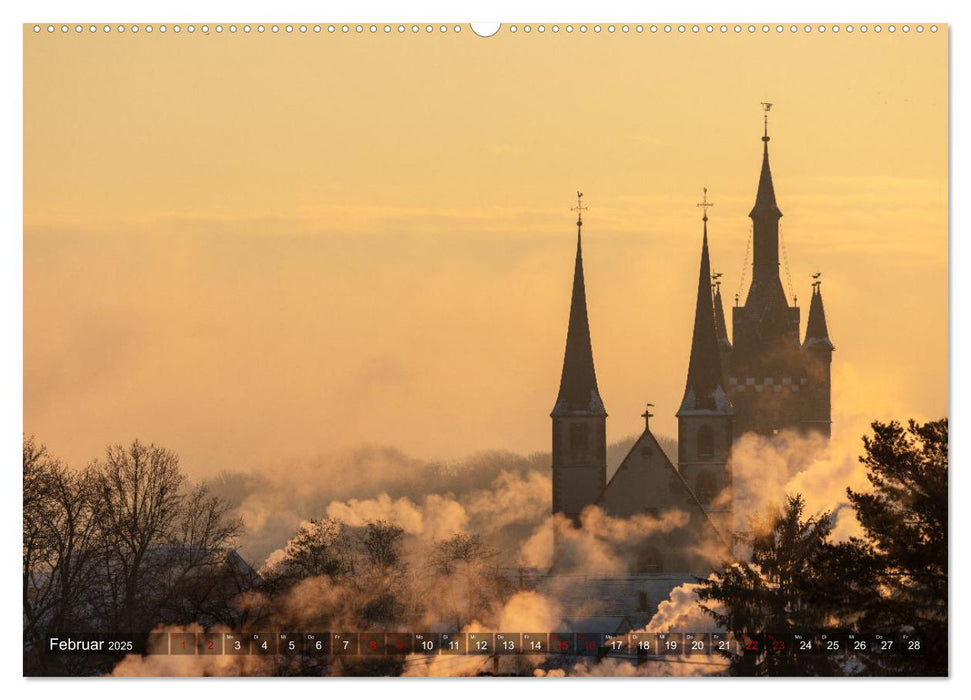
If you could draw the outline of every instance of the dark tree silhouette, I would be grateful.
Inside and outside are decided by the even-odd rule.
[[[484,543],[478,534],[458,533],[452,537],[435,543],[429,562],[439,576],[434,578],[436,589],[433,594],[442,598],[445,608],[449,609],[455,620],[455,630],[461,630],[466,623],[488,616],[491,607],[510,593],[508,582],[500,575],[493,564],[498,552]]]
[[[402,538],[405,532],[402,528],[387,521],[382,520],[367,523],[361,538],[361,543],[367,560],[369,564],[379,570],[388,571],[396,567],[403,566],[402,555]]]
[[[804,517],[804,500],[799,495],[788,498],[782,510],[749,520],[752,534],[738,536],[751,547],[750,561],[737,562],[707,579],[701,579],[698,594],[703,608],[722,626],[740,639],[744,636],[755,638],[765,634],[817,633],[828,628],[830,614],[826,607],[813,604],[814,592],[823,582],[839,573],[831,570],[831,546],[828,541],[832,528],[830,513],[825,513],[817,517]],[[789,653],[767,653],[763,647],[757,654],[729,655],[732,673],[738,675],[828,675],[835,672],[832,660],[825,656],[795,657]]]
[[[96,463],[96,487],[104,508],[101,524],[101,534],[105,548],[106,598],[108,608],[105,612],[113,629],[139,629],[154,611],[150,608],[154,596],[143,595],[148,587],[155,583],[148,575],[149,570],[163,563],[158,560],[174,553],[166,548],[175,542],[178,517],[184,497],[182,490],[185,479],[179,468],[177,456],[168,450],[136,440],[129,446],[116,445],[107,447],[104,461]]]
[[[344,524],[337,520],[328,518],[320,520],[315,519],[302,526],[286,545],[284,559],[268,573],[270,580],[286,586],[308,577],[326,576],[334,580],[352,570],[349,552],[349,543]]]
[[[409,583],[406,579],[408,568],[403,556],[404,529],[386,520],[367,522],[358,538],[362,562],[357,568],[353,584],[364,600],[360,608],[359,616],[366,625],[377,624],[391,625],[403,619],[409,606]]]
[[[867,584],[858,591],[857,605],[862,611],[858,625],[871,630],[913,631],[922,637],[923,651],[881,665],[881,671],[905,673],[909,675],[948,675],[948,419],[944,419],[920,424],[912,420],[905,427],[896,421],[872,424],[874,434],[864,438],[865,454],[859,458],[865,466],[872,489],[868,492],[846,491],[866,536],[848,544],[846,560],[854,565],[852,577]]]
[[[110,657],[56,657],[40,653],[45,637],[79,632],[146,633],[158,624],[196,621],[205,625],[232,619],[232,598],[258,582],[255,572],[231,550],[242,524],[228,515],[226,503],[210,495],[205,485],[188,488],[175,455],[166,449],[136,441],[127,447],[107,447],[105,458],[80,471],[72,470],[50,456],[32,437],[25,437],[23,447],[24,508],[23,559],[24,630],[25,670],[26,674],[83,675],[106,671],[114,660]]]
[[[96,496],[92,471],[74,473],[48,454],[45,446],[37,444],[32,436],[23,440],[23,569],[24,647],[31,660],[24,665],[41,664],[46,660],[38,652],[43,648],[45,636],[92,630],[92,623],[85,603],[96,580],[93,562],[100,544],[97,538],[100,506]]]
[[[732,673],[767,675],[877,674],[882,675],[948,675],[948,569],[947,562],[948,420],[924,423],[873,422],[873,435],[863,437],[864,453],[860,458],[872,488],[866,492],[846,491],[864,535],[839,543],[830,543],[829,513],[804,519],[802,497],[790,497],[785,508],[767,522],[753,527],[751,560],[734,563],[701,583],[698,594],[704,609],[735,635],[769,632],[837,632],[910,634],[921,643],[919,653],[857,654],[851,661],[846,654],[801,656],[754,654],[732,658]]]

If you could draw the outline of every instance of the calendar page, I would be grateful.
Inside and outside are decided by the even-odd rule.
[[[949,147],[947,23],[361,22],[99,22],[23,24],[23,674],[27,676],[382,676],[657,677],[948,676]]]

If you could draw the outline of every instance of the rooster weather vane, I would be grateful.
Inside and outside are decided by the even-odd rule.
[[[577,211],[578,217],[577,223],[578,227],[582,227],[582,211],[587,210],[589,207],[583,205],[582,200],[583,196],[584,196],[582,192],[578,190],[577,193],[577,206],[571,209],[571,211]]]

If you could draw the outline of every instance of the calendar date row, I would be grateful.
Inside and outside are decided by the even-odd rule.
[[[48,654],[129,653],[179,655],[227,654],[232,655],[317,656],[424,655],[473,655],[558,654],[584,656],[663,656],[793,654],[918,654],[923,652],[924,640],[919,633],[884,634],[834,633],[768,633],[735,635],[728,633],[612,633],[552,632],[535,633],[479,632],[446,633],[430,632],[165,632],[146,635],[80,635],[48,639]]]

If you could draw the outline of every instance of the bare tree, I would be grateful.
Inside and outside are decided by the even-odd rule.
[[[461,564],[467,569],[478,568],[492,560],[497,555],[496,551],[484,543],[479,535],[460,533],[448,539],[436,542],[432,557],[432,563],[443,575],[450,575],[455,573],[456,567]]]
[[[27,631],[42,620],[48,628],[59,629],[74,616],[74,623],[79,622],[71,611],[76,605],[82,584],[88,575],[93,552],[97,507],[90,472],[72,473],[59,461],[49,456],[44,446],[38,446],[32,437],[24,440],[23,546],[24,608]]]
[[[136,440],[128,446],[116,445],[107,447],[104,461],[95,464],[98,494],[103,503],[102,534],[106,548],[105,571],[111,609],[109,613],[114,629],[136,629],[149,610],[144,609],[147,597],[140,595],[144,587],[157,585],[160,581],[145,579],[146,569],[158,566],[157,557],[167,554],[158,547],[173,544],[176,538],[176,528],[184,498],[182,490],[185,479],[179,468],[177,455],[163,448]]]
[[[356,570],[354,584],[362,599],[357,616],[368,626],[393,624],[399,622],[406,616],[408,609],[414,607],[412,592],[405,576],[408,568],[403,555],[404,529],[387,520],[367,522],[358,538],[362,561]]]
[[[99,593],[108,604],[104,614],[113,629],[141,630],[158,620],[163,608],[172,608],[175,594],[190,578],[198,585],[206,587],[199,577],[212,574],[241,531],[241,521],[228,517],[228,505],[210,494],[205,485],[189,490],[177,456],[165,448],[136,440],[127,446],[116,445],[107,447],[104,461],[93,464],[101,515],[100,520],[104,554],[102,562],[103,584]]]
[[[160,616],[164,621],[178,623],[199,622],[206,625],[218,622],[230,625],[235,621],[236,613],[232,606],[232,599],[241,592],[258,584],[259,576],[230,546],[242,532],[242,520],[229,516],[230,506],[219,498],[211,495],[207,484],[200,484],[186,494],[174,526],[175,540],[169,548],[169,555],[156,562],[165,565],[167,575],[168,589],[160,601]]]
[[[430,563],[441,575],[434,584],[440,589],[435,593],[441,596],[455,616],[457,631],[463,628],[463,611],[465,616],[464,623],[486,615],[497,600],[499,574],[493,563],[497,555],[497,551],[485,544],[479,535],[459,533],[448,539],[436,542],[431,553]],[[465,600],[465,610],[460,609],[459,599]]]
[[[402,540],[404,533],[404,529],[386,520],[380,520],[366,523],[361,539],[361,542],[367,562],[376,569],[382,572],[388,572],[397,568],[404,568],[404,563],[402,557]]]
[[[59,465],[47,455],[45,446],[35,444],[34,436],[24,437],[23,448],[23,583],[24,635],[25,646],[31,640],[37,628],[48,615],[53,606],[54,590],[52,583],[52,571],[55,564],[52,543],[48,524],[54,519],[54,508],[51,497],[51,483]]]
[[[211,563],[212,553],[225,548],[227,544],[235,542],[242,531],[242,521],[237,517],[230,517],[231,505],[212,495],[207,484],[201,484],[192,489],[185,497],[177,525],[177,537],[186,558],[183,565],[188,570]]]
[[[188,488],[174,452],[137,441],[126,447],[108,446],[104,461],[96,461],[82,471],[71,470],[53,457],[31,437],[23,438],[23,601],[25,668],[50,673],[66,672],[49,657],[35,653],[43,647],[44,636],[86,631],[146,632],[159,622],[221,621],[233,618],[232,598],[259,583],[259,577],[231,548],[242,528],[239,518],[230,518],[227,504],[211,494],[205,485]],[[86,672],[98,672],[93,665]]]
[[[286,545],[284,559],[267,573],[273,583],[288,585],[305,578],[324,575],[334,579],[351,572],[353,568],[350,558],[349,543],[343,523],[338,520],[329,518],[320,520],[315,519],[302,526]]]
[[[95,626],[97,622],[86,603],[95,573],[94,562],[98,548],[97,527],[99,510],[91,472],[74,473],[48,454],[45,447],[37,444],[32,436],[23,440],[23,605],[25,654],[42,649],[44,635],[87,630]],[[38,663],[44,662],[44,656],[33,656]]]

